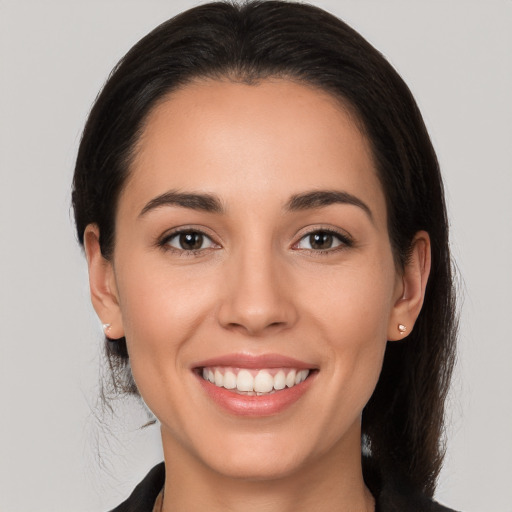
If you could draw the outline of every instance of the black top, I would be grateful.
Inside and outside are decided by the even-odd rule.
[[[385,484],[379,489],[374,488],[375,484],[367,483],[375,498],[376,504],[375,512],[455,512],[423,496],[409,492],[402,487],[399,491],[397,489]],[[165,467],[163,462],[153,468],[143,480],[136,487],[128,499],[110,512],[152,512],[157,497],[164,485],[165,479]]]

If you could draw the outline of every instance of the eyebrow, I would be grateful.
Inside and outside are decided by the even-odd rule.
[[[139,217],[143,216],[150,211],[166,206],[175,206],[212,213],[223,213],[224,209],[219,198],[211,194],[193,193],[182,193],[177,191],[171,190],[160,195],[150,200],[140,212]]]
[[[295,195],[291,197],[286,206],[287,211],[300,211],[310,209],[322,208],[334,204],[347,204],[360,207],[369,217],[373,222],[373,216],[371,211],[367,204],[357,197],[345,191],[329,190],[316,190]]]
[[[205,212],[222,214],[225,211],[220,200],[217,196],[211,194],[193,193],[182,193],[177,191],[171,190],[160,195],[152,199],[144,206],[139,215],[140,217],[153,210],[166,206],[176,206]],[[373,216],[369,207],[359,198],[345,191],[327,190],[317,190],[293,195],[287,203],[285,207],[286,210],[292,212],[325,207],[334,204],[348,204],[356,206],[362,209],[369,217],[373,222]]]

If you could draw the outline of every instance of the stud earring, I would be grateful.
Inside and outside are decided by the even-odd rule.
[[[110,331],[111,327],[111,324],[110,323],[106,323],[102,325],[104,333],[106,334]]]
[[[406,326],[402,324],[398,324],[398,331],[403,335],[406,331],[407,330]]]

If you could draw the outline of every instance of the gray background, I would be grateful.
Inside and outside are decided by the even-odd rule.
[[[114,436],[106,435],[95,419],[95,405],[98,388],[100,329],[89,302],[84,259],[76,244],[69,210],[72,169],[81,130],[92,101],[116,61],[145,33],[172,15],[199,2],[151,0],[43,0],[0,0],[0,511],[101,511],[117,504],[160,456],[157,428],[137,429],[146,417],[129,404],[120,404],[121,416],[110,421]],[[509,487],[512,476],[512,343],[509,324],[512,313],[512,171],[512,98],[512,2],[508,0],[417,1],[413,0],[326,0],[313,2],[346,19],[388,57],[409,84],[423,112],[444,172],[452,229],[453,250],[461,273],[460,289],[464,296],[458,365],[449,405],[448,453],[437,495],[442,502],[462,511],[512,512]]]

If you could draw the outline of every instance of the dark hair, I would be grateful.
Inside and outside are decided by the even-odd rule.
[[[136,44],[114,69],[90,113],[79,148],[73,184],[73,204],[79,242],[83,244],[84,229],[91,222],[99,226],[101,251],[105,258],[111,258],[115,239],[115,213],[119,195],[129,173],[133,152],[149,112],[165,95],[197,78],[226,79],[251,84],[268,77],[290,79],[319,88],[332,94],[353,110],[372,148],[376,167],[386,196],[390,238],[398,267],[406,262],[414,234],[425,229],[430,235],[432,247],[432,266],[423,307],[413,331],[404,343],[388,343],[381,375],[374,393],[364,410],[362,426],[364,445],[380,474],[405,475],[413,488],[432,497],[443,457],[443,430],[444,406],[453,364],[456,331],[455,300],[448,240],[448,227],[442,182],[436,156],[418,108],[408,88],[384,57],[361,36],[339,19],[314,6],[278,1],[253,1],[242,4],[216,2],[193,8],[162,24]],[[124,338],[105,344],[118,389],[137,394],[129,369],[126,342]]]

